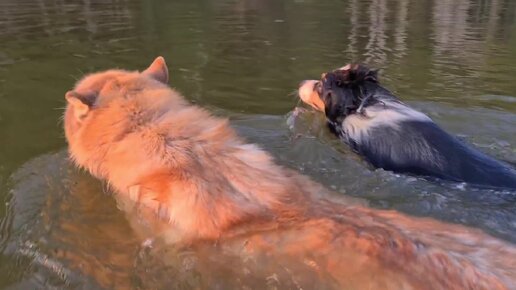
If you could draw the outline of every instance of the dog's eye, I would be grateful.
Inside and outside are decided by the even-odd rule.
[[[341,80],[337,80],[336,83],[336,85],[340,87],[342,85],[342,81]]]

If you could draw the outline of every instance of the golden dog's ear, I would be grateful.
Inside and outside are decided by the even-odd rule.
[[[165,84],[168,83],[168,69],[164,58],[160,56],[159,55],[147,69],[142,72],[142,74],[146,74],[154,79],[159,81]]]
[[[69,105],[73,107],[75,117],[79,120],[83,119],[87,115],[94,103],[95,99],[95,95],[82,95],[74,91],[69,91],[65,94],[65,98]]]

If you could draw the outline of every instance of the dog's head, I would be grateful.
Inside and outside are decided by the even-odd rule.
[[[147,69],[141,72],[120,70],[109,70],[88,75],[79,80],[73,90],[67,92],[65,96],[67,103],[64,118],[65,132],[68,140],[70,141],[72,136],[84,125],[88,123],[97,112],[102,111],[118,98],[127,97],[126,95],[131,95],[130,90],[139,91],[157,84],[166,84],[168,81],[168,71],[163,57],[158,57]]]
[[[372,85],[378,84],[377,71],[369,69],[365,66],[356,64],[349,64],[341,68],[322,74],[321,80],[308,80],[301,82],[299,89],[299,95],[302,101],[310,105],[316,109],[325,113],[328,119],[332,121],[336,121],[356,112],[362,102],[371,92]]]
[[[129,132],[134,124],[144,123],[153,116],[159,113],[160,104],[167,108],[180,101],[170,99],[168,92],[168,70],[163,57],[159,57],[144,71],[111,70],[90,74],[78,81],[72,90],[68,91],[65,95],[67,104],[63,118],[64,122],[65,135],[74,159],[83,162],[88,154],[95,151],[94,147],[97,143],[118,138],[125,132]],[[100,141],[100,137],[106,139]]]

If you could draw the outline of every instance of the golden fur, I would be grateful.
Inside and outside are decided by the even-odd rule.
[[[397,283],[393,289],[510,289],[515,288],[516,251],[513,246],[494,239],[478,231],[425,219],[408,218],[396,212],[375,210],[333,200],[323,187],[304,176],[275,164],[271,156],[256,146],[245,142],[235,134],[225,119],[215,117],[199,107],[188,104],[178,93],[167,86],[168,72],[164,59],[159,57],[144,72],[111,70],[86,76],[66,96],[68,104],[65,114],[65,131],[72,159],[100,179],[106,180],[118,193],[131,199],[168,222],[175,233],[176,241],[192,243],[203,240],[217,240],[230,245],[236,236],[248,235],[247,247],[257,250],[295,257],[305,252],[324,257],[322,268],[342,285],[359,276],[356,269],[369,269],[377,274],[378,281]]]

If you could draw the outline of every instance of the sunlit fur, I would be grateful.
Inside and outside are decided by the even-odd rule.
[[[65,114],[65,130],[72,159],[97,177],[108,181],[116,192],[133,200],[169,223],[171,228],[178,232],[178,241],[193,243],[214,240],[230,245],[236,236],[247,236],[244,248],[248,253],[296,257],[309,255],[318,261],[316,271],[324,271],[342,286],[352,280],[360,285],[355,289],[363,289],[379,283],[391,289],[444,289],[505,289],[516,280],[509,274],[515,267],[516,250],[511,246],[477,231],[430,220],[409,218],[396,212],[375,210],[340,199],[335,199],[321,186],[304,176],[276,164],[268,153],[238,137],[225,119],[213,116],[201,108],[188,104],[178,93],[167,86],[168,73],[164,60],[158,57],[149,68],[141,73],[128,71],[108,71],[85,76],[66,96],[68,104]],[[241,244],[232,249],[238,253],[243,250]]]
[[[352,64],[339,69],[323,74],[321,80],[303,81],[299,89],[299,96],[304,102],[325,113],[332,131],[341,138],[375,167],[397,172],[428,176],[485,186],[516,189],[516,170],[509,165],[488,156],[445,132],[427,116],[403,103],[389,91],[379,84],[376,71],[371,70],[364,66]]]

